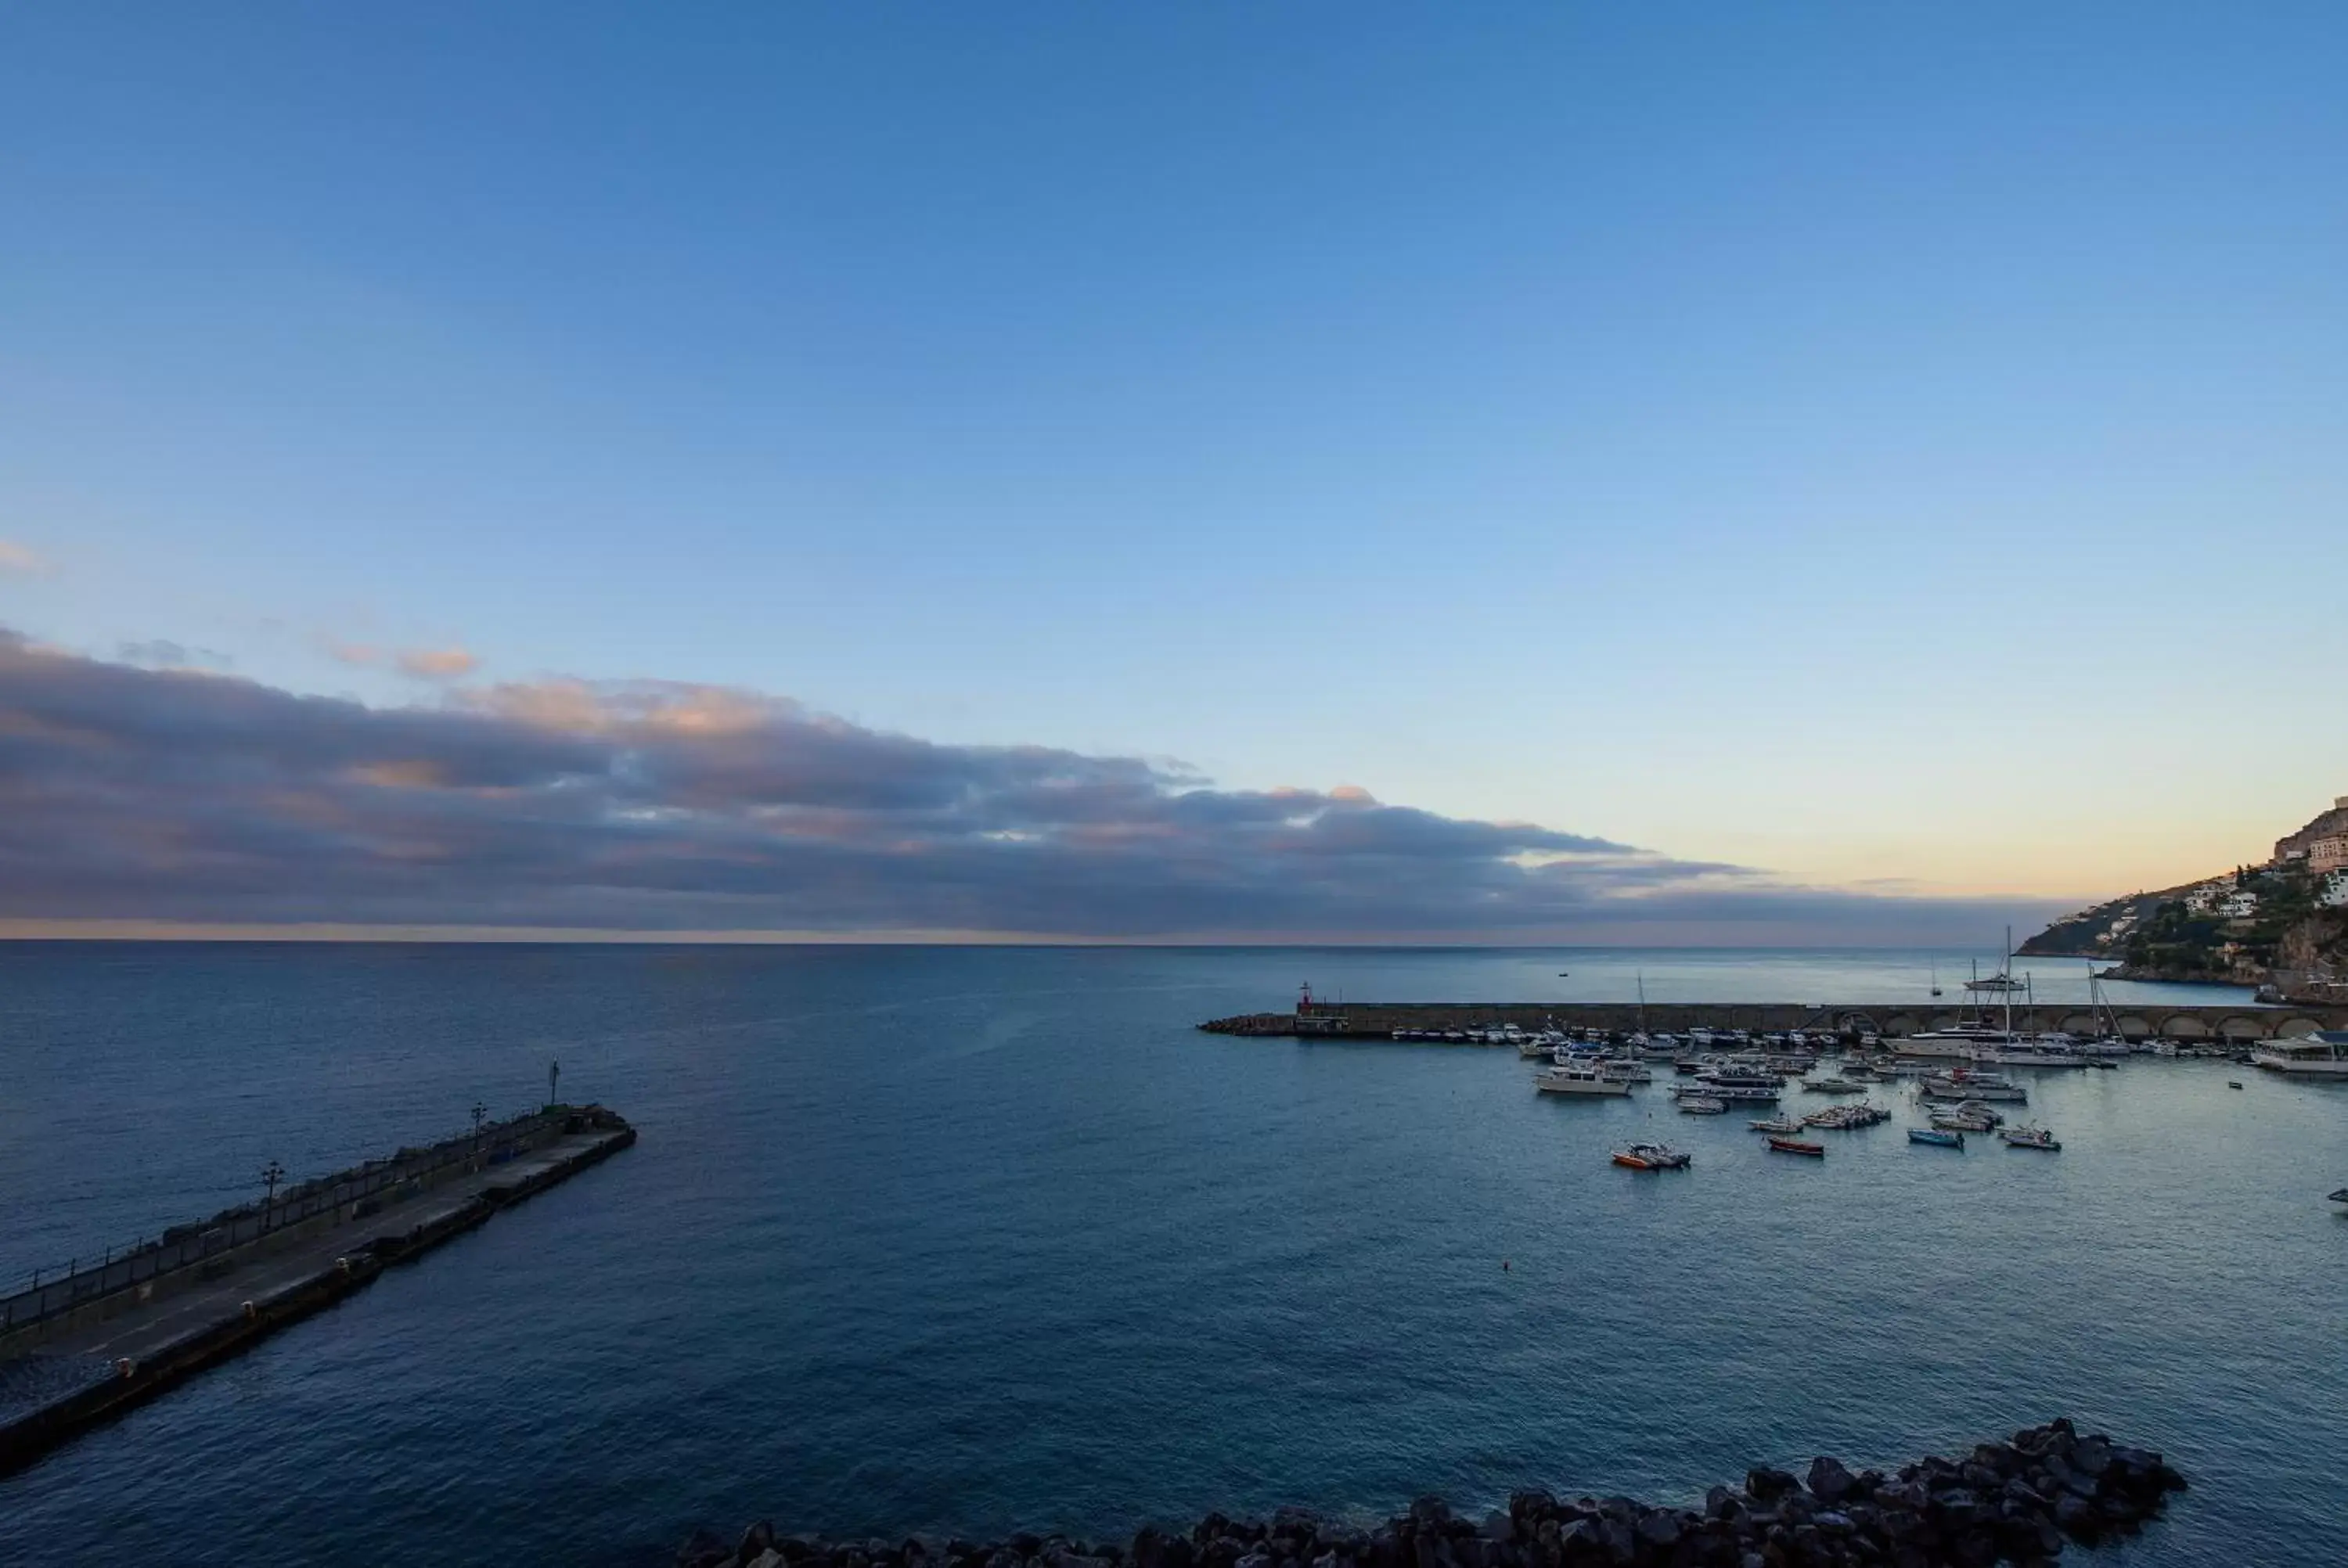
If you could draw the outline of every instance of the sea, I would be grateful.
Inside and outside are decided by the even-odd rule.
[[[1910,1145],[1912,1107],[1812,1161],[1769,1154],[1741,1117],[1679,1118],[1654,1084],[1626,1101],[1559,1102],[1508,1050],[1208,1035],[1197,1021],[1317,996],[1365,1000],[1921,1001],[1994,954],[1859,951],[52,944],[0,944],[0,1285],[256,1195],[264,1164],[314,1175],[543,1101],[602,1101],[636,1123],[640,1143],[0,1483],[0,1563],[664,1565],[688,1532],[750,1523],[858,1537],[1065,1531],[1097,1537],[1291,1504],[1371,1522],[1430,1491],[1476,1512],[1524,1487],[1671,1501],[1821,1453],[1886,1468],[2063,1415],[2166,1452],[2193,1484],[2142,1538],[2076,1558],[2136,1567],[2338,1562],[2348,1522],[2348,1221],[2325,1196],[2348,1183],[2348,1093],[2217,1061],[2131,1059],[2118,1071],[2034,1074],[2028,1112],[2062,1138],[2061,1153]],[[1612,1148],[1660,1134],[1694,1153],[1689,1172],[1643,1175],[1610,1165]],[[2086,997],[2083,964],[2024,959],[2042,1000]],[[2112,987],[2117,1002],[2241,1000],[2234,990]]]

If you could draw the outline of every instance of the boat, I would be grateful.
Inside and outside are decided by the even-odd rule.
[[[2327,1201],[2339,1204],[2348,1204],[2348,1187],[2344,1187],[2329,1195]]]
[[[1540,1092],[1570,1095],[1629,1096],[1632,1089],[1628,1081],[1605,1076],[1596,1065],[1583,1061],[1562,1061],[1535,1076],[1535,1086]]]
[[[1771,1151],[1822,1159],[1826,1152],[1824,1144],[1787,1137],[1771,1136],[1766,1141]]]
[[[1910,1143],[1963,1148],[1965,1136],[1963,1132],[1935,1127],[1924,1128],[1910,1127],[1907,1135]]]
[[[1999,1122],[1992,1115],[1936,1108],[1929,1113],[1931,1127],[1936,1130],[1959,1132],[1990,1133],[1996,1129]]]
[[[1999,1135],[2008,1147],[2059,1152],[2062,1146],[2052,1135],[2050,1131],[2043,1127],[2026,1125],[2001,1130]]]
[[[2251,1050],[2251,1063],[2264,1070],[2291,1075],[2348,1077],[2348,1030],[2326,1030],[2306,1036],[2264,1042]]]
[[[1958,1101],[1973,1100],[2025,1102],[2028,1095],[2022,1086],[1998,1073],[1957,1069],[1930,1076],[1923,1081],[1920,1092],[1927,1099]]]
[[[1802,1081],[1805,1091],[1829,1094],[1866,1093],[1868,1084],[1837,1076],[1821,1079],[1808,1079]]]
[[[1841,1131],[1862,1129],[1889,1119],[1890,1112],[1868,1103],[1849,1104],[1846,1103],[1810,1113],[1801,1119],[1804,1126]]]
[[[1750,1130],[1781,1135],[1792,1135],[1799,1133],[1806,1124],[1804,1120],[1794,1116],[1791,1112],[1784,1112],[1775,1116],[1748,1121]]]
[[[1689,1168],[1693,1155],[1660,1143],[1638,1143],[1612,1153],[1613,1164],[1632,1169],[1655,1171]]]
[[[1653,1072],[1645,1063],[1635,1059],[1607,1059],[1599,1063],[1599,1071],[1603,1077],[1632,1084],[1646,1083],[1653,1080]]]
[[[1677,1105],[1681,1113],[1695,1115],[1716,1115],[1725,1113],[1727,1108],[1726,1103],[1720,1099],[1694,1094],[1684,1094],[1678,1097]]]

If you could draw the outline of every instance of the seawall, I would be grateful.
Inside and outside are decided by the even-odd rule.
[[[1961,1023],[1972,1009],[1961,1001],[1910,1004],[1682,1003],[1669,1004],[1529,1002],[1316,1003],[1290,1011],[1245,1014],[1201,1022],[1201,1030],[1239,1035],[1391,1039],[1395,1031],[1486,1029],[1512,1023],[1529,1030],[1550,1026],[1625,1033],[1637,1030],[1679,1033],[1696,1028],[1776,1032],[1796,1030],[1900,1038]],[[2014,1028],[2026,1031],[2063,1030],[2083,1036],[2100,1035],[2114,1026],[2125,1038],[2253,1040],[2311,1034],[2319,1030],[2348,1028],[2348,1006],[2158,1005],[2140,1003],[2108,1007],[2103,1016],[2077,1003],[2013,1006]],[[2003,1003],[1983,1002],[1993,1019],[2004,1017]]]
[[[28,1371],[36,1360],[83,1377],[62,1393],[0,1413],[0,1476],[18,1470],[81,1432],[163,1393],[182,1380],[367,1286],[388,1267],[417,1256],[635,1143],[636,1131],[613,1113],[588,1107],[578,1128],[522,1155],[452,1178],[366,1216],[291,1240],[273,1232],[268,1242],[211,1258],[211,1269],[189,1269],[182,1287],[142,1296],[135,1287],[108,1313],[62,1327],[48,1322],[0,1371]]]

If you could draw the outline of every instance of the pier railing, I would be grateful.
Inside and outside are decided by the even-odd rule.
[[[57,1272],[36,1271],[29,1286],[0,1300],[0,1335],[36,1324],[89,1303],[205,1263],[283,1229],[412,1183],[424,1184],[479,1158],[500,1159],[559,1132],[581,1112],[564,1106],[499,1121],[421,1149],[412,1149],[300,1184],[273,1201],[239,1206],[205,1220],[170,1228],[158,1240],[135,1244],[92,1261],[76,1260]]]

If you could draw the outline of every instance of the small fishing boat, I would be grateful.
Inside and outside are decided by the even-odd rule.
[[[1692,1155],[1660,1143],[1640,1143],[1612,1153],[1612,1159],[1614,1164],[1632,1169],[1654,1171],[1687,1168],[1692,1163]]]
[[[1771,1151],[1821,1159],[1826,1152],[1824,1144],[1787,1137],[1772,1136],[1766,1141]]]
[[[1809,1079],[1803,1081],[1802,1088],[1808,1092],[1829,1094],[1850,1094],[1866,1092],[1869,1085],[1843,1077],[1835,1076],[1820,1079]]]
[[[2025,1125],[2001,1130],[1999,1135],[2008,1147],[2041,1150],[2048,1152],[2059,1152],[2063,1145],[2052,1136],[2050,1130],[2042,1127]]]
[[[1924,1128],[1910,1127],[1908,1131],[1908,1138],[1912,1143],[1963,1149],[1965,1136],[1964,1132],[1937,1127]]]
[[[2240,1081],[2229,1080],[2228,1084],[2229,1089],[2239,1091],[2243,1089],[2243,1083]]]
[[[1725,1100],[1697,1094],[1684,1094],[1678,1097],[1677,1107],[1682,1113],[1694,1115],[1716,1115],[1725,1113],[1727,1108]]]
[[[1748,1125],[1752,1130],[1784,1136],[1797,1134],[1804,1129],[1805,1121],[1787,1112],[1773,1117],[1749,1121]]]
[[[2348,1186],[2343,1188],[2330,1194],[2327,1201],[2348,1205]]]

